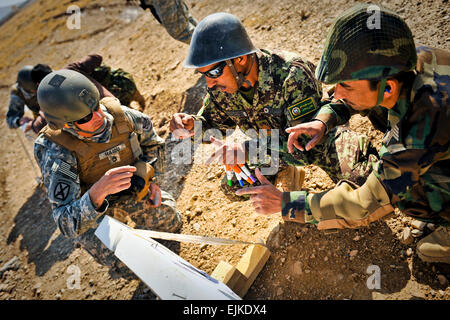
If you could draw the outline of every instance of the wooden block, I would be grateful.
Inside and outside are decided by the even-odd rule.
[[[235,288],[242,287],[242,284],[246,283],[247,280],[242,273],[229,263],[222,261],[221,260],[216,267],[211,275],[214,278],[222,282],[228,286],[232,290],[236,293]]]
[[[244,282],[238,282],[238,285],[234,291],[237,294],[242,297],[246,294],[248,290],[267,261],[270,255],[269,249],[263,246],[257,245],[251,245],[247,250],[241,259],[237,264],[236,269],[242,273],[247,280]]]

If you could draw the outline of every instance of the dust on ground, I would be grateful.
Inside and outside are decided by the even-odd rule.
[[[0,268],[11,262],[0,276],[0,299],[154,299],[150,291],[137,277],[123,277],[120,273],[98,264],[89,254],[61,235],[51,217],[51,209],[44,192],[34,181],[35,174],[18,136],[20,132],[8,129],[5,119],[9,98],[9,86],[14,83],[18,71],[24,64],[49,63],[55,70],[94,52],[103,55],[105,63],[131,72],[147,102],[144,112],[152,118],[159,134],[164,138],[169,139],[168,124],[173,113],[184,111],[192,113],[199,109],[205,88],[204,79],[182,65],[189,47],[172,39],[149,12],[125,5],[125,1],[50,1],[36,0],[0,27],[0,95],[2,119],[0,123],[0,162]],[[399,241],[402,232],[414,222],[399,212],[366,228],[328,233],[320,232],[313,226],[284,222],[276,215],[268,217],[254,213],[250,201],[230,202],[218,188],[223,172],[220,165],[206,166],[199,164],[177,166],[168,162],[166,175],[159,177],[160,185],[175,196],[184,222],[182,233],[255,241],[261,238],[268,242],[272,255],[245,297],[249,299],[450,299],[449,265],[422,263],[414,252],[416,242],[432,231],[426,226],[422,235],[407,245]],[[189,0],[188,5],[192,14],[199,20],[213,12],[231,12],[242,20],[254,44],[260,48],[276,48],[297,52],[314,63],[318,62],[328,27],[338,13],[353,5],[356,1],[301,1],[297,0],[269,1],[258,0],[249,2],[236,1]],[[393,0],[379,3],[400,13],[414,32],[416,43],[449,49],[449,1],[421,1]],[[235,265],[248,247],[241,246],[205,246],[180,244],[179,255],[194,265],[210,274],[222,259]],[[332,187],[333,183],[320,168],[309,166],[304,187],[317,192]],[[364,118],[354,117],[350,124],[353,129],[367,134],[378,147],[382,135]],[[68,30],[66,8],[74,3],[82,9],[81,30]],[[367,282],[373,270],[370,266],[379,266],[381,274],[381,289],[368,289]],[[67,281],[79,269],[81,280],[79,289],[69,289]]]

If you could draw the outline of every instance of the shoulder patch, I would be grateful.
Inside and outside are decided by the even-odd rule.
[[[303,100],[287,108],[290,116],[291,116],[292,120],[295,120],[300,118],[318,109],[315,100],[311,97],[308,98]]]
[[[53,191],[53,195],[54,199],[61,201],[65,201],[70,193],[70,184],[63,181],[59,181],[56,185]]]
[[[71,178],[76,181],[77,179],[77,173],[76,169],[66,162],[61,160],[62,161],[55,161],[52,166],[51,170],[56,173],[58,172],[59,173]]]

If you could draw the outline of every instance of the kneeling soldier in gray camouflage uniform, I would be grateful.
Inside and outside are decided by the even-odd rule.
[[[52,206],[54,219],[63,235],[71,237],[77,237],[82,246],[103,264],[109,264],[112,255],[93,234],[104,213],[113,216],[133,227],[171,232],[177,232],[181,226],[180,213],[176,210],[174,198],[151,181],[154,171],[143,151],[160,146],[163,141],[155,132],[150,118],[144,114],[121,105],[117,99],[110,97],[99,99],[99,92],[93,83],[85,76],[72,70],[60,70],[51,73],[44,78],[37,89],[38,100],[48,124],[41,132],[35,142],[34,153],[41,170],[48,197]],[[118,262],[114,257],[113,261]]]

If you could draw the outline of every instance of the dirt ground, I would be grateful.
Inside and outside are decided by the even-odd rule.
[[[147,103],[144,112],[151,117],[160,135],[167,139],[169,152],[174,144],[169,137],[168,123],[172,114],[179,111],[197,112],[206,86],[199,74],[182,67],[188,46],[172,39],[150,13],[125,5],[125,1],[49,1],[37,0],[0,27],[0,100],[1,104],[0,145],[0,268],[14,259],[7,271],[0,271],[0,299],[155,299],[149,290],[137,277],[126,277],[97,263],[88,253],[60,234],[51,216],[51,209],[44,192],[35,182],[36,170],[30,163],[31,147],[26,154],[21,144],[25,141],[21,131],[8,129],[5,120],[9,99],[8,87],[14,83],[19,69],[25,64],[48,63],[56,70],[93,52],[101,54],[108,65],[122,68],[132,73]],[[432,231],[428,228],[408,245],[401,243],[400,237],[406,227],[411,227],[413,220],[397,212],[392,217],[358,230],[346,230],[333,233],[320,232],[313,226],[282,222],[279,216],[261,216],[253,211],[250,201],[232,202],[225,197],[218,187],[224,173],[219,165],[207,167],[201,164],[178,166],[172,164],[168,155],[167,171],[159,180],[160,185],[176,197],[178,207],[183,216],[182,233],[204,235],[251,241],[262,239],[267,242],[271,250],[270,258],[244,299],[407,299],[450,300],[450,269],[448,265],[423,263],[414,252],[418,240]],[[297,52],[314,63],[318,63],[328,27],[337,14],[356,2],[346,0],[324,1],[282,0],[278,1],[256,0],[248,2],[238,1],[188,0],[191,14],[199,20],[213,12],[231,12],[242,20],[255,45],[260,48],[276,48]],[[417,43],[449,50],[449,28],[450,7],[447,0],[423,1],[392,0],[379,3],[402,14],[412,30]],[[207,273],[211,273],[221,259],[235,265],[248,247],[246,246],[202,246],[182,243],[179,248],[180,256]],[[307,171],[304,187],[318,192],[332,187],[333,183],[321,169],[310,166]],[[366,119],[354,117],[350,124],[353,129],[367,134],[379,146],[381,135]],[[69,30],[66,26],[66,8],[73,3],[82,8],[81,30]],[[367,283],[372,265],[380,267],[381,289],[369,289]],[[74,270],[80,270],[80,289],[71,289],[66,285]]]

